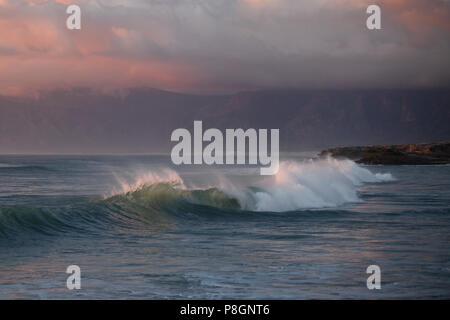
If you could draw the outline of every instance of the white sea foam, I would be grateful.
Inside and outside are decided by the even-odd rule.
[[[301,162],[282,162],[278,173],[272,181],[267,180],[258,191],[247,193],[242,197],[232,192],[246,208],[257,211],[278,211],[276,212],[313,208],[335,207],[352,202],[360,202],[358,195],[358,187],[366,183],[376,183],[395,180],[391,174],[375,174],[350,160],[339,160],[332,158],[317,160],[312,160]]]

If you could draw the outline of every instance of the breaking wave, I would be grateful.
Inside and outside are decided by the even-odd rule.
[[[278,172],[275,176],[262,179],[251,185],[238,183],[224,177],[220,177],[218,185],[206,187],[198,186],[187,186],[181,177],[174,171],[166,170],[156,173],[139,174],[133,183],[127,183],[121,180],[121,189],[118,193],[128,197],[137,198],[141,201],[154,200],[159,197],[169,201],[182,200],[187,202],[221,208],[225,202],[228,209],[229,204],[233,202],[233,208],[250,211],[264,211],[279,212],[299,210],[337,207],[346,203],[360,202],[358,195],[358,187],[368,183],[375,183],[386,182],[395,180],[391,174],[374,173],[350,160],[339,160],[332,158],[299,162],[282,162]],[[207,186],[208,181],[204,181]]]
[[[199,185],[188,184],[174,170],[166,169],[138,174],[134,177],[125,179],[117,175],[118,187],[102,199],[86,203],[54,208],[34,208],[0,207],[0,234],[11,235],[23,229],[32,230],[47,234],[81,230],[94,232],[99,229],[111,230],[111,226],[129,228],[140,228],[150,222],[160,221],[167,218],[174,219],[184,218],[193,214],[239,214],[263,212],[280,212],[310,210],[325,208],[335,208],[348,203],[362,202],[358,195],[358,187],[368,183],[380,183],[394,180],[391,174],[380,174],[374,173],[350,160],[339,160],[332,158],[299,162],[282,162],[277,175],[269,177],[260,177],[249,184],[250,179],[244,179],[246,183],[234,181],[230,178],[220,177],[215,185],[209,185],[208,177]]]

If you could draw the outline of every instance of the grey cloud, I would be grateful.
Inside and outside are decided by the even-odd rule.
[[[258,5],[248,0],[135,0],[89,1],[80,1],[83,11],[83,32],[95,33],[95,37],[107,39],[112,47],[95,53],[131,60],[150,60],[182,62],[190,66],[197,78],[199,91],[220,88],[236,90],[251,88],[286,87],[389,87],[450,86],[450,46],[449,27],[436,25],[413,28],[401,21],[399,8],[386,4],[382,8],[382,31],[368,31],[365,26],[367,15],[364,7],[353,5],[354,1],[343,2],[339,5],[332,5],[332,1],[264,0]],[[430,7],[430,13],[437,8],[441,10],[441,16],[450,19],[450,6],[448,1],[436,0],[411,0],[411,6],[415,11]],[[55,3],[47,3],[48,19],[53,19],[63,6]],[[122,28],[126,33],[123,39],[112,32],[113,28]],[[31,15],[32,7],[28,7],[26,15]],[[44,14],[42,7],[37,12]]]

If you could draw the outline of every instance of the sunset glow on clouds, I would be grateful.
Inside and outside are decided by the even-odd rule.
[[[450,80],[450,68],[448,60],[450,44],[450,3],[445,0],[377,0],[382,10],[382,31],[371,32],[365,28],[367,0],[322,0],[312,1],[290,0],[158,0],[151,1],[49,0],[0,0],[0,94],[25,94],[34,90],[46,90],[59,87],[86,86],[101,89],[146,86],[179,91],[206,92],[222,92],[259,88],[296,87],[336,87],[439,86],[448,85]],[[82,31],[67,30],[65,26],[67,4],[79,4],[82,10]]]

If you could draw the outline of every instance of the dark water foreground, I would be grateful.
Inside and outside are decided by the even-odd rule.
[[[243,298],[271,299],[350,298],[450,298],[450,166],[383,166],[361,167],[350,161],[323,160],[318,162],[293,161],[283,164],[277,178],[265,179],[250,175],[251,170],[223,168],[168,168],[168,158],[153,156],[88,157],[0,156],[0,298],[64,298],[126,298],[173,299],[208,298],[234,299]],[[66,267],[74,264],[80,266],[82,274],[82,290],[70,291],[66,288]],[[366,286],[366,267],[373,264],[379,265],[382,272],[382,289],[369,291]]]

